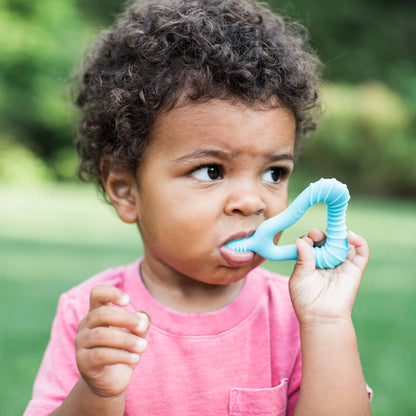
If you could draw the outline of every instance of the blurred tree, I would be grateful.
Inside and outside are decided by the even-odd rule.
[[[76,0],[77,5],[82,14],[93,23],[107,27],[113,23],[115,18],[123,9],[125,1],[103,0],[91,0],[87,1],[83,0]]]
[[[416,153],[416,121],[414,113],[408,103],[395,91],[378,82],[368,82],[353,86],[346,84],[335,84],[323,87],[323,98],[328,110],[322,118],[320,126],[311,145],[303,155],[298,167],[302,177],[316,178],[333,176],[347,184],[352,192],[375,195],[386,194],[396,196],[416,197],[416,165],[413,158]]]
[[[310,32],[313,45],[318,52],[325,66],[325,78],[333,82],[344,82],[357,83],[372,80],[382,81],[397,90],[416,103],[416,55],[415,50],[416,28],[416,0],[343,0],[339,1],[323,0],[312,2],[308,0],[292,0],[287,3],[280,0],[271,0],[274,10],[299,20],[306,25]]]
[[[79,12],[73,0],[61,0],[58,5],[55,0],[4,0],[0,5],[0,40],[1,44],[0,63],[0,112],[2,116],[0,123],[0,137],[7,132],[7,136],[25,144],[46,160],[50,160],[58,149],[72,144],[72,128],[68,100],[63,91],[66,79],[80,56],[80,50],[91,34],[91,30]]]
[[[68,75],[81,63],[84,51],[99,31],[112,23],[125,4],[123,0],[11,0],[0,0],[0,144],[5,143],[1,149],[15,149],[11,142],[29,148],[32,153],[46,161],[48,167],[58,177],[70,177],[74,160],[72,147],[74,119],[68,92]],[[325,66],[325,78],[333,84],[364,84],[369,81],[382,82],[401,95],[413,112],[409,123],[401,129],[402,143],[414,142],[416,103],[416,56],[414,44],[416,37],[416,0],[321,0],[315,3],[308,0],[270,0],[273,9],[277,12],[301,21],[310,30],[312,45],[318,52]],[[334,134],[340,129],[333,129]]]

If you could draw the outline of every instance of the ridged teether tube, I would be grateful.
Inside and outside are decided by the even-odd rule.
[[[227,247],[239,252],[253,251],[270,260],[297,260],[297,250],[295,245],[278,246],[273,243],[273,237],[278,233],[289,227],[298,221],[312,205],[322,202],[327,204],[327,237],[324,246],[313,248],[317,268],[334,268],[346,259],[349,248],[347,240],[347,230],[345,220],[346,211],[350,197],[347,186],[334,179],[321,179],[318,181],[310,184],[290,205],[286,210],[262,223],[251,237],[230,242]]]

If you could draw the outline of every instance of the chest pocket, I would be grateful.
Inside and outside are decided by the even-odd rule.
[[[287,399],[287,379],[283,379],[277,387],[259,389],[245,388],[233,388],[230,392],[230,416],[282,416],[286,415]]]

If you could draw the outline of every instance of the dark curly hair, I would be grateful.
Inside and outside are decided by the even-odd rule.
[[[296,117],[296,146],[316,129],[316,109],[319,109],[318,88],[320,63],[317,57],[308,50],[306,30],[300,25],[273,14],[268,8],[249,0],[140,0],[131,4],[110,29],[102,32],[88,55],[78,84],[74,101],[82,113],[75,146],[81,159],[79,175],[82,180],[96,182],[103,189],[100,176],[103,161],[110,159],[112,166],[137,170],[145,149],[151,139],[152,127],[158,114],[180,104],[216,98],[241,102],[249,106],[259,106],[264,108],[283,107],[290,109]]]

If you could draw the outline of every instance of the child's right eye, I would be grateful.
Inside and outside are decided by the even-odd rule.
[[[222,175],[221,168],[217,165],[205,165],[207,166],[202,166],[194,170],[191,174],[192,177],[200,181],[204,182],[208,182],[217,180],[222,179]]]

